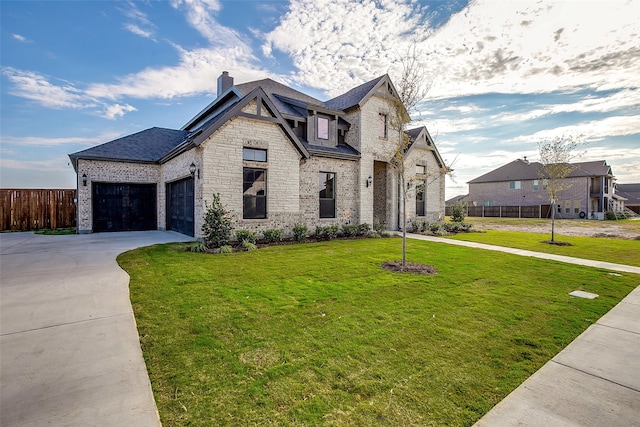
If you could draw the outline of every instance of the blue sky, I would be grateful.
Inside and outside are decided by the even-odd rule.
[[[414,116],[416,126],[426,124],[445,160],[453,164],[454,176],[447,179],[447,198],[468,192],[466,182],[517,158],[538,159],[538,142],[559,136],[580,137],[588,144],[579,152],[581,161],[606,160],[621,183],[640,182],[640,0],[562,1],[473,1],[327,0],[255,1],[175,0],[167,1],[0,1],[1,71],[0,187],[9,188],[75,188],[75,175],[66,155],[153,126],[179,129],[215,97],[217,76],[226,69],[238,83],[270,77],[324,100],[385,73],[396,79],[401,69],[399,59],[414,46],[430,90]]]

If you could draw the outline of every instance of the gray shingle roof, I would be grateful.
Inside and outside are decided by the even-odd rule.
[[[271,98],[275,105],[279,108],[282,101],[271,95],[277,94],[294,100],[300,101],[306,104],[314,105],[323,107],[325,106],[323,102],[319,100],[271,79],[264,79],[236,85],[234,86],[244,95],[246,95],[259,86]]]
[[[384,75],[379,77],[354,88],[339,96],[325,102],[325,105],[329,108],[337,110],[345,110],[360,103],[366,96],[386,75]]]
[[[616,193],[627,199],[624,205],[636,205],[640,204],[640,183],[634,183],[632,184],[617,184],[616,189]]]
[[[521,159],[513,161],[468,182],[469,183],[479,183],[509,181],[522,180],[533,180],[537,179],[541,176],[542,164],[538,162],[528,162]],[[592,162],[587,162],[571,163],[573,169],[567,177],[604,176],[611,175],[611,170],[605,161],[594,161]]]
[[[187,138],[190,133],[186,131],[154,127],[133,134],[125,136],[103,144],[68,155],[75,164],[77,159],[116,160],[149,163],[157,162]]]

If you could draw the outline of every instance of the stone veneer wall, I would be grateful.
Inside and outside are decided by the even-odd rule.
[[[355,224],[359,224],[358,205],[358,193],[360,186],[358,179],[359,166],[357,161],[335,159],[320,157],[314,157],[305,161],[300,167],[300,181],[301,223],[307,226],[312,233],[317,226]],[[336,218],[319,218],[319,172],[331,172],[336,173]]]
[[[300,154],[278,124],[244,117],[236,117],[228,122],[203,143],[201,180],[203,200],[200,204],[204,210],[204,200],[210,202],[213,194],[219,193],[223,204],[231,211],[234,229],[245,229],[260,233],[268,229],[284,229],[286,234],[291,234],[293,226],[301,221],[300,206]],[[243,219],[243,166],[267,169],[267,219]],[[267,149],[267,162],[251,162],[243,161],[243,147]],[[196,235],[201,236],[203,209],[196,219]]]
[[[166,184],[191,177],[189,169],[191,164],[195,164],[197,170],[194,179],[194,227],[195,235],[198,236],[201,229],[204,210],[203,209],[202,174],[203,174],[202,149],[197,148],[188,151],[162,164],[161,169],[161,180],[158,189],[158,227],[161,231],[166,229],[166,210],[167,206],[166,195]]]
[[[160,166],[153,164],[130,163],[124,162],[111,162],[79,159],[77,169],[78,191],[77,198],[78,202],[77,211],[77,227],[78,233],[92,233],[93,225],[92,198],[92,186],[94,182],[103,183],[124,183],[141,184],[158,183],[160,176]],[[87,187],[83,186],[82,181],[83,174],[87,174]],[[159,207],[160,188],[157,188],[158,201],[157,201]],[[158,214],[158,220],[160,223],[160,217]]]
[[[418,219],[432,222],[444,219],[445,209],[444,195],[445,187],[445,176],[431,150],[427,147],[423,147],[416,145],[410,151],[406,159],[405,183],[412,179],[421,179],[426,182],[426,201],[425,216]],[[407,195],[407,222],[410,223],[416,216],[416,182],[414,181]],[[422,177],[416,175],[416,168],[418,165],[425,166],[425,175]]]

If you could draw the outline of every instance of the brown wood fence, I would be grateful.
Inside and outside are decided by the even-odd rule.
[[[536,205],[534,206],[467,206],[467,216],[472,217],[490,217],[513,218],[546,218],[550,217],[550,205]],[[451,207],[447,206],[445,209],[445,215],[451,215]]]
[[[76,189],[0,189],[0,231],[24,231],[76,227],[76,206],[75,202],[76,194]]]

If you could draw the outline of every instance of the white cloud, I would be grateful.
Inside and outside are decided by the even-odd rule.
[[[124,28],[128,31],[136,35],[140,36],[144,38],[150,39],[155,41],[154,33],[152,31],[144,30],[138,26],[139,25],[129,23],[124,25]]]
[[[25,37],[19,34],[12,34],[12,38],[20,42],[25,43],[30,41]]]
[[[57,109],[64,108],[78,109],[89,108],[95,106],[95,102],[84,94],[80,90],[68,83],[58,86],[49,82],[46,77],[34,72],[19,70],[11,67],[7,67],[2,70],[6,76],[15,86],[8,91],[13,95],[20,96],[37,102],[45,107]]]
[[[105,109],[103,117],[114,120],[115,118],[124,116],[127,112],[136,111],[138,110],[136,108],[128,104],[123,105],[119,104],[110,105]]]
[[[91,146],[115,139],[120,136],[120,133],[112,132],[104,132],[99,135],[88,137],[49,137],[27,136],[20,137],[16,136],[4,135],[0,136],[0,142],[4,149],[7,145],[11,145],[21,147],[49,147],[67,145],[82,145]]]

